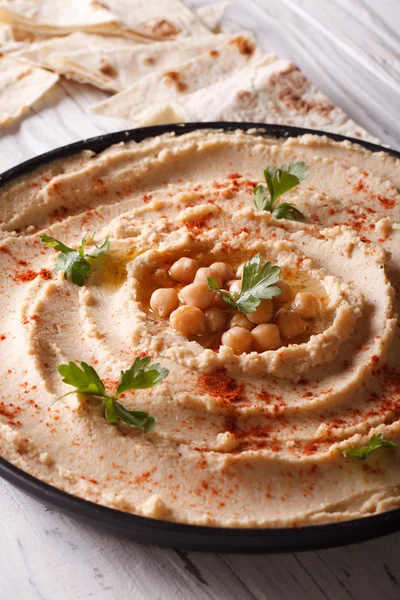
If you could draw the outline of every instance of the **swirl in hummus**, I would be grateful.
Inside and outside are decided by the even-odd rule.
[[[199,131],[178,136],[169,134],[135,143],[118,144],[97,155],[89,151],[52,163],[4,186],[1,191],[0,268],[1,309],[0,316],[0,455],[27,472],[67,492],[95,502],[137,514],[186,523],[231,527],[279,527],[332,522],[369,515],[400,506],[400,463],[397,449],[380,449],[364,461],[342,454],[347,448],[365,445],[374,433],[400,443],[400,347],[395,304],[399,297],[400,247],[400,161],[383,152],[373,153],[357,145],[312,135],[286,140],[269,139],[258,133]],[[281,267],[281,276],[295,292],[313,293],[322,310],[308,334],[265,351],[250,345],[242,354],[210,337],[184,335],[151,309],[150,300],[155,289],[171,286],[167,271],[182,257],[190,258],[203,268],[222,261],[234,269],[257,254]],[[149,412],[158,421],[152,434],[106,421],[102,404],[73,394],[54,404],[54,399],[69,390],[56,371],[60,363],[84,361],[94,367],[109,389],[115,389],[121,370],[128,368],[136,357],[147,355],[169,370],[169,375],[157,387],[124,394],[125,407]],[[275,218],[268,212],[255,209],[251,194],[267,164],[278,166],[289,161],[305,161],[310,175],[284,197],[309,217],[304,223]],[[40,243],[39,233],[46,233],[76,248],[86,233],[95,231],[99,241],[109,236],[111,249],[95,261],[90,277],[81,288],[54,271],[56,252]]]

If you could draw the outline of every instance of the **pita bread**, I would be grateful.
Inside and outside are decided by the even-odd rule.
[[[110,34],[120,27],[118,21],[105,6],[101,1],[93,0],[0,0],[0,20],[22,30],[31,31],[37,34],[53,34],[62,35],[78,30],[91,30]]]
[[[0,23],[0,53],[13,53],[20,50],[26,46],[26,44],[22,42],[16,41],[14,37],[14,33],[12,28],[9,24]]]
[[[145,111],[156,102],[158,106],[163,103],[167,104],[184,96],[190,95],[200,89],[209,89],[208,86],[230,76],[236,75],[251,63],[260,59],[261,51],[256,46],[253,36],[247,32],[234,36],[227,42],[217,48],[202,54],[190,60],[171,70],[158,71],[141,79],[127,89],[96,105],[89,110],[95,113],[110,116],[116,116],[131,120],[140,119],[141,112]]]
[[[200,18],[180,0],[157,0],[153,2],[146,0],[101,0],[127,29],[142,37],[155,41],[161,41],[194,35],[205,35],[211,32]]]
[[[251,121],[265,123],[282,124],[323,130],[377,142],[378,140],[372,136],[348,117],[342,110],[337,107],[303,75],[295,65],[286,59],[279,59],[274,55],[266,55],[257,65],[251,65],[245,70],[213,85],[175,99],[166,105],[159,104],[142,113],[136,122],[136,126],[145,126],[160,122],[160,113],[168,118],[168,123],[194,121]],[[119,116],[116,111],[113,116]]]
[[[109,51],[127,47],[129,48],[136,47],[136,42],[129,38],[118,36],[106,36],[78,31],[68,35],[60,37],[52,37],[36,41],[30,44],[24,45],[21,50],[13,53],[14,56],[20,59],[45,68],[51,68],[49,58],[55,53],[60,53],[68,57],[71,53],[80,51],[83,49],[88,52],[95,51],[99,49]],[[144,44],[139,45],[144,47]]]
[[[20,29],[44,35],[64,35],[78,30],[113,35],[121,34],[134,36],[142,41],[171,39],[177,37],[209,33],[208,29],[197,15],[193,12],[180,0],[159,0],[152,2],[144,0],[0,0],[0,20]]]
[[[20,61],[12,57],[6,56],[0,57],[0,127],[4,126],[16,119],[25,112],[57,82],[59,76],[45,70]]]
[[[230,2],[219,2],[217,3],[204,5],[199,7],[195,9],[196,14],[203,22],[208,28],[208,29],[214,33],[220,33],[221,29],[221,22],[225,12],[229,6]]]
[[[216,35],[212,34],[207,36],[146,44],[137,44],[126,47],[114,48],[110,46],[104,48],[99,45],[81,51],[53,52],[48,55],[45,63],[50,69],[71,79],[91,84],[102,89],[114,92],[118,92],[131,86],[141,78],[160,69],[173,69],[178,68],[180,64],[207,51],[215,50],[220,46],[232,39],[234,35]],[[22,56],[33,55],[29,51]]]

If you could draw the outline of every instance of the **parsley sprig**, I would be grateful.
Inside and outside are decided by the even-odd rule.
[[[223,301],[232,307],[244,313],[250,313],[255,312],[262,299],[270,299],[281,294],[281,289],[275,285],[280,279],[280,267],[272,264],[269,260],[261,267],[262,259],[261,254],[258,253],[249,260],[245,262],[243,271],[242,286],[239,294],[234,294],[230,292],[220,289],[214,278],[208,278],[208,283],[209,289],[218,293]]]
[[[78,250],[74,250],[58,240],[46,234],[40,234],[40,238],[43,244],[47,247],[52,247],[60,253],[57,258],[55,268],[55,272],[64,271],[64,276],[66,279],[70,278],[73,283],[79,286],[83,286],[88,277],[91,270],[91,265],[87,258],[97,258],[110,249],[110,243],[108,235],[103,243],[100,247],[95,243],[93,235],[90,244],[87,239],[87,235],[82,239]],[[85,252],[85,245],[92,245],[96,248],[90,252]]]
[[[269,196],[265,185],[261,184],[257,185],[253,190],[253,198],[255,206],[260,210],[264,210],[272,213],[272,216],[278,219],[301,220],[305,219],[305,215],[292,204],[285,202],[280,204],[274,208],[274,204],[278,198],[295,187],[308,176],[307,167],[304,162],[297,162],[291,161],[288,165],[284,164],[279,168],[269,165],[264,171],[264,177],[268,188]]]
[[[398,447],[398,444],[391,440],[384,439],[383,434],[373,434],[370,439],[367,446],[357,447],[350,447],[343,451],[343,455],[347,456],[351,456],[364,460],[368,457],[370,453],[378,449],[383,448],[394,448]]]
[[[126,409],[118,400],[119,396],[124,392],[129,390],[146,389],[158,384],[168,375],[169,371],[158,363],[150,364],[150,357],[136,358],[130,368],[125,371],[121,371],[120,379],[115,395],[107,395],[103,382],[93,367],[82,361],[79,366],[71,361],[67,364],[58,365],[58,371],[63,378],[64,383],[74,386],[75,389],[61,396],[58,400],[74,393],[104,398],[105,418],[111,423],[115,423],[119,419],[125,423],[149,433],[153,431],[156,419],[146,412]]]

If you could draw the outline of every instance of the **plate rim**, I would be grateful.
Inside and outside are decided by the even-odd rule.
[[[0,476],[38,501],[56,508],[61,512],[107,531],[132,538],[140,542],[154,543],[160,546],[188,550],[237,553],[267,553],[307,551],[344,545],[369,540],[400,530],[400,508],[364,517],[333,523],[281,528],[231,528],[193,525],[145,517],[94,503],[64,491],[31,475],[0,456]],[[252,122],[218,122],[209,122],[161,125],[139,128],[126,129],[89,138],[58,147],[22,162],[0,174],[0,188],[13,180],[55,160],[71,156],[85,150],[100,152],[114,144],[126,141],[139,141],[172,132],[179,135],[197,130],[249,131],[254,129],[261,135],[277,138],[298,137],[305,134],[324,136],[339,142],[346,141],[357,144],[373,152],[383,152],[400,159],[400,151],[359,139],[314,129]]]

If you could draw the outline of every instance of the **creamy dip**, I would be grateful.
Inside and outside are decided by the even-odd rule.
[[[0,380],[0,456],[34,476],[76,496],[128,512],[178,522],[229,527],[278,527],[333,522],[377,513],[400,506],[400,466],[398,449],[378,449],[364,461],[342,454],[349,447],[366,446],[374,433],[400,444],[400,342],[396,315],[400,286],[400,161],[385,153],[373,153],[357,145],[312,135],[279,141],[256,133],[202,131],[177,136],[168,134],[139,142],[120,143],[97,155],[89,151],[47,165],[2,187],[0,198]],[[252,339],[243,353],[221,343],[221,335],[185,335],[150,307],[154,290],[175,286],[179,297],[182,285],[168,279],[172,264],[186,256],[203,268],[222,261],[235,269],[258,253],[280,268],[293,293],[310,292],[319,299],[319,314],[298,338],[282,339],[277,347],[263,351]],[[146,411],[158,420],[151,434],[122,423],[110,424],[104,417],[104,406],[94,398],[73,394],[55,403],[54,399],[71,390],[56,370],[61,363],[84,361],[95,368],[108,390],[115,391],[121,373],[139,356],[147,355],[170,371],[156,387],[123,394],[126,408]],[[308,217],[303,223],[276,218],[254,207],[252,191],[269,163],[277,167],[293,160],[307,163],[310,176],[284,196]],[[91,276],[81,288],[54,269],[58,253],[42,244],[38,234],[46,233],[77,249],[85,234],[95,232],[99,242],[109,236],[111,249],[93,262]],[[292,299],[274,308],[271,320],[275,325],[279,308],[292,309]]]

